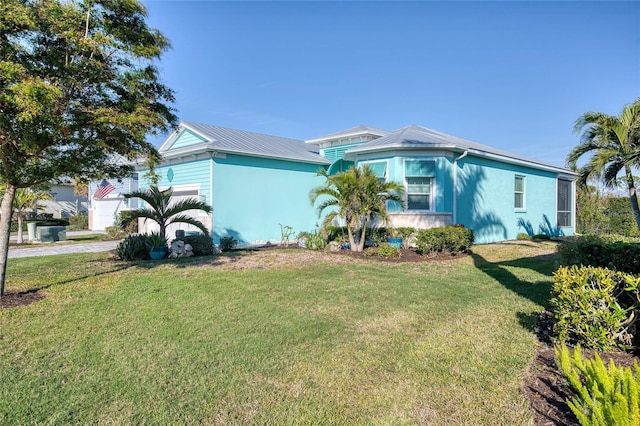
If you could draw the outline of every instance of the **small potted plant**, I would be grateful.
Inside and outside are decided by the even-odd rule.
[[[162,259],[166,256],[167,252],[167,240],[164,236],[159,233],[153,233],[147,235],[147,245],[151,259],[156,260]]]

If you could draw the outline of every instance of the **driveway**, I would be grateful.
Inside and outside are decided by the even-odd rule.
[[[80,242],[57,242],[44,244],[37,247],[23,248],[9,247],[8,258],[18,258],[42,256],[55,255],[61,254],[76,253],[99,252],[112,250],[116,248],[120,241],[81,242]],[[99,231],[69,231],[66,236],[80,235],[84,235],[100,233]]]

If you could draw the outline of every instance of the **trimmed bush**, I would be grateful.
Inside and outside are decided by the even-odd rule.
[[[635,276],[602,268],[573,266],[571,267],[560,267],[554,274],[554,284],[552,294],[551,305],[554,309],[554,332],[558,341],[562,342],[577,343],[587,347],[601,350],[628,349],[633,347],[636,322],[640,305],[639,296],[640,277]]]
[[[401,257],[402,253],[398,248],[391,245],[387,243],[383,243],[375,249],[376,253],[379,257],[388,258],[397,257]]]
[[[121,260],[131,261],[136,260],[144,260],[149,259],[148,246],[148,239],[146,235],[130,235],[118,244],[116,251],[116,257]]]
[[[226,236],[220,238],[220,245],[219,243],[220,250],[224,252],[233,250],[237,245],[237,240],[232,236]]]
[[[585,360],[582,355],[580,347],[576,347],[571,356],[566,345],[554,348],[558,365],[577,395],[567,403],[581,425],[640,425],[640,368],[634,360],[635,378],[630,367],[623,368],[619,367],[610,359],[608,370],[597,352],[593,360]]]
[[[441,252],[445,252],[453,254],[468,251],[472,246],[474,239],[474,235],[472,230],[457,225],[451,226],[427,229],[418,231],[416,244],[418,253],[424,255],[435,254]]]
[[[615,242],[607,242],[604,238],[595,236],[583,236],[581,237],[573,237],[565,239],[557,248],[563,265],[577,265],[601,267],[628,273],[636,274],[640,274],[640,243],[626,242],[619,241]]]
[[[210,236],[200,235],[189,235],[180,239],[186,244],[190,244],[192,247],[194,256],[198,256],[209,255],[213,254],[214,248],[213,240]]]

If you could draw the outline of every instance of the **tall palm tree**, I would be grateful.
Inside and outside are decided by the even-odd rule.
[[[23,244],[23,220],[30,211],[37,210],[43,210],[45,207],[38,202],[52,199],[51,194],[47,191],[39,190],[35,190],[28,188],[17,188],[15,194],[13,204],[13,215],[16,220],[18,225],[17,244]]]
[[[317,208],[319,216],[326,210],[330,209],[323,221],[324,226],[330,225],[333,220],[338,217],[346,221],[351,251],[362,251],[364,247],[367,228],[373,220],[379,219],[385,223],[388,219],[386,205],[387,201],[395,201],[404,206],[404,189],[400,184],[393,182],[382,182],[366,164],[361,167],[354,166],[344,172],[329,176],[326,170],[321,170],[318,174],[326,178],[326,182],[322,185],[311,190],[309,197],[313,206],[320,197],[327,196]],[[356,242],[356,234],[359,238]]]
[[[202,222],[183,213],[189,210],[200,210],[210,214],[213,211],[212,207],[203,202],[193,198],[186,198],[172,204],[171,199],[173,192],[172,187],[162,191],[156,186],[151,186],[145,191],[137,191],[123,195],[127,199],[134,198],[138,198],[146,202],[149,207],[130,211],[122,225],[126,225],[132,221],[141,218],[149,219],[159,224],[161,236],[166,237],[166,228],[173,223],[184,223],[192,225],[203,231],[205,235],[209,235],[209,231]]]
[[[640,210],[632,170],[640,164],[640,97],[635,102],[629,105],[625,105],[619,115],[613,116],[597,112],[588,112],[580,116],[576,121],[574,127],[574,133],[582,133],[580,144],[573,149],[567,156],[567,164],[571,167],[576,167],[578,160],[586,154],[591,154],[585,165],[578,169],[578,183],[584,186],[590,177],[600,178],[606,185],[612,187],[616,185],[619,173],[623,173],[622,178],[626,184],[638,229],[640,229]]]

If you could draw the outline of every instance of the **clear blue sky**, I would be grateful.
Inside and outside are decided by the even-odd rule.
[[[170,38],[173,48],[163,56],[160,67],[164,81],[176,92],[179,119],[307,140],[360,124],[393,130],[412,123],[559,165],[579,139],[572,132],[573,121],[583,112],[594,110],[616,115],[624,105],[640,97],[640,2],[234,2],[145,0],[151,24]]]

